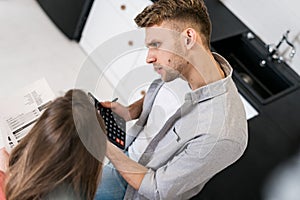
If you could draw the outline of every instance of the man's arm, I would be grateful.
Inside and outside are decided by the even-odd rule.
[[[132,120],[135,119],[139,118],[140,115],[142,111],[144,99],[145,97],[144,95],[143,97],[135,102],[128,106],[128,110],[130,114],[130,116]]]
[[[134,161],[128,157],[118,148],[108,141],[107,144],[107,150],[106,155],[118,171],[123,178],[125,179],[128,184],[132,186],[135,190],[139,190],[139,188],[141,184],[144,177],[148,170],[149,169],[145,167]]]
[[[227,140],[217,140],[204,135],[194,140],[189,142],[187,146],[165,164],[154,170],[150,168],[144,176],[138,191],[139,194],[149,199],[176,199],[179,197],[185,198],[186,193],[192,188],[196,189],[197,186],[199,189],[204,186],[207,181],[216,174],[237,160],[241,156],[242,152],[241,145],[233,141]]]

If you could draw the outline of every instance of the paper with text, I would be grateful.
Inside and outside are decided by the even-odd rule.
[[[43,78],[27,86],[8,97],[4,98],[0,100],[0,147],[1,149],[4,145],[9,152],[29,131],[40,116],[47,106],[55,97],[54,93],[49,86],[45,78]]]

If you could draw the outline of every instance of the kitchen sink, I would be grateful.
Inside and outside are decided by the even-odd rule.
[[[227,59],[233,68],[233,78],[237,85],[241,93],[243,93],[247,96],[252,95],[259,103],[266,104],[292,91],[298,87],[300,78],[285,62],[281,61],[282,62],[275,61],[271,59],[265,44],[251,32],[246,32],[235,36],[218,41],[212,42],[212,50],[213,50],[219,53]]]

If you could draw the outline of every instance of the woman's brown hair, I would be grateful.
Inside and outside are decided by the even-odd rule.
[[[102,166],[102,160],[105,154],[106,146],[106,140],[102,130],[98,124],[103,124],[100,117],[95,110],[88,97],[82,90],[69,90],[65,96],[55,99],[44,112],[31,130],[13,150],[10,156],[8,175],[6,185],[6,196],[7,200],[24,200],[41,199],[61,188],[69,188],[77,199],[93,200],[101,176]],[[98,155],[91,154],[84,145],[90,144],[97,149]],[[82,141],[82,137],[89,142]]]

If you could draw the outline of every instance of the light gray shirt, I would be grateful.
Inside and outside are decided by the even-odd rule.
[[[216,174],[233,163],[240,158],[246,148],[248,139],[247,130],[247,123],[245,111],[236,87],[232,79],[232,69],[226,60],[218,54],[214,53],[214,58],[218,61],[226,75],[224,79],[215,82],[202,87],[186,94],[185,99],[186,104],[193,106],[193,109],[184,114],[181,118],[173,122],[167,122],[173,124],[166,134],[159,142],[151,156],[150,160],[146,166],[149,170],[144,177],[140,187],[138,191],[134,190],[129,184],[124,199],[188,199],[200,192],[206,183]],[[139,119],[130,131],[137,134],[128,136],[126,143],[130,145],[134,139],[140,133],[147,121],[147,119],[157,92],[164,83],[160,80],[156,80],[150,87],[144,100],[143,111]]]

